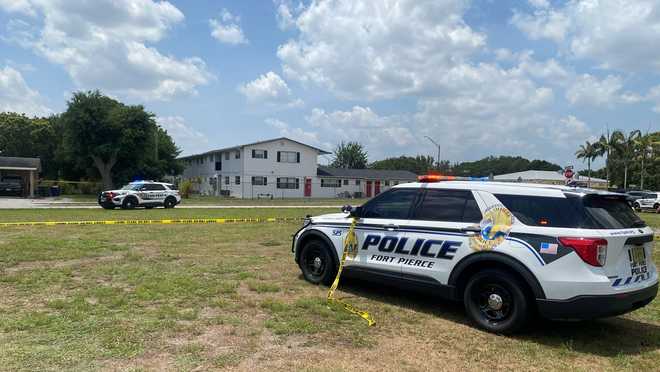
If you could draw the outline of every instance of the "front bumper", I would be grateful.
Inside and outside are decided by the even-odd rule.
[[[536,299],[537,307],[541,316],[550,319],[570,319],[583,320],[614,316],[630,312],[647,305],[656,297],[658,289],[658,284],[657,282],[651,286],[637,291],[607,295],[592,295],[578,296],[565,300],[558,300]]]

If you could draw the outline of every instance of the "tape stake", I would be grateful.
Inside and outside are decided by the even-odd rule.
[[[353,218],[345,239],[344,244],[343,251],[337,274],[328,292],[327,299],[328,306],[335,302],[342,305],[345,310],[362,318],[368,322],[368,326],[372,326],[376,323],[370,313],[357,309],[350,304],[338,298],[333,297],[338,286],[341,274],[343,270],[344,264],[347,256],[356,257],[358,246],[355,231],[357,220]]]

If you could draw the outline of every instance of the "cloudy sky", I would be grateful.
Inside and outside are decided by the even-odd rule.
[[[660,2],[652,0],[517,0],[316,0],[231,0],[161,1],[151,0],[0,0],[0,109],[40,116],[63,111],[72,91],[98,89],[127,103],[143,104],[173,136],[186,154],[284,135],[331,151],[338,141],[358,140],[366,146],[371,160],[404,154],[436,154],[426,135],[442,143],[442,158],[454,161],[475,160],[487,155],[512,154],[581,166],[572,156],[578,144],[603,133],[606,128],[657,130],[660,105]]]

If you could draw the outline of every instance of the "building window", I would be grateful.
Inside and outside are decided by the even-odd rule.
[[[277,188],[280,189],[299,189],[299,180],[298,178],[286,177],[280,177],[282,178],[277,178]]]
[[[237,150],[235,153],[235,159],[240,159],[240,150]]]
[[[230,153],[229,152],[225,152],[224,154],[225,156],[225,160],[229,160],[230,156]]]
[[[361,180],[357,179],[359,180],[355,180],[355,184],[356,186],[360,186],[361,182]]]
[[[267,150],[259,150],[253,149],[252,152],[252,158],[259,159],[267,159]]]
[[[220,161],[216,161],[215,164],[215,170],[217,171],[221,171],[222,169],[222,162]]]
[[[260,186],[264,186],[267,185],[267,178],[262,176],[253,176],[252,179],[252,185]]]
[[[225,185],[229,185],[230,184],[230,180],[229,176],[225,176]]]
[[[387,180],[385,181],[384,182],[385,187],[386,186],[390,186],[390,182],[391,181]]]
[[[300,161],[300,154],[299,152],[287,151],[278,151],[277,154],[277,161],[283,163],[299,163]]]
[[[235,176],[235,183],[236,185],[240,185],[241,181],[240,176]]]
[[[340,187],[341,185],[341,180],[339,179],[321,179],[321,187]]]
[[[345,179],[344,181],[343,179],[343,185],[346,186],[349,184],[349,180]]]

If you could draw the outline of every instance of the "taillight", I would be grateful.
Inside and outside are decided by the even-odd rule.
[[[573,248],[583,261],[590,265],[600,267],[605,265],[607,254],[607,240],[595,238],[584,238],[562,237],[558,239],[564,246]]]

